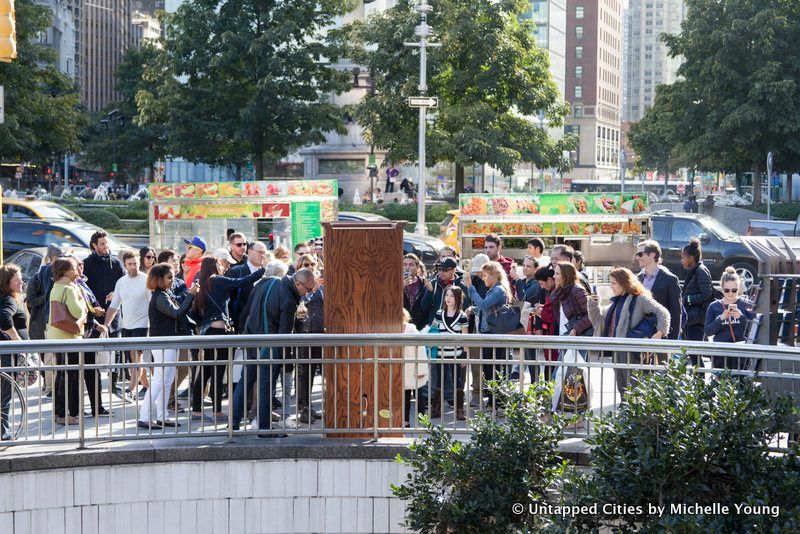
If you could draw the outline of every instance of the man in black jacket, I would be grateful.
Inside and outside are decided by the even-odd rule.
[[[425,288],[420,304],[420,307],[426,315],[428,326],[432,323],[436,312],[442,307],[442,297],[446,288],[451,285],[455,285],[461,288],[464,295],[463,309],[466,309],[470,304],[467,288],[463,283],[461,278],[457,277],[457,263],[455,259],[450,257],[445,257],[438,265],[438,275],[434,280],[428,279],[424,280]]]
[[[294,327],[296,311],[302,297],[316,290],[318,283],[317,277],[312,269],[303,268],[293,275],[280,278],[268,278],[257,284],[251,294],[244,312],[244,334],[292,334]],[[234,430],[238,430],[244,412],[244,395],[258,379],[259,386],[258,403],[259,430],[269,430],[271,426],[271,407],[272,391],[282,368],[281,364],[263,365],[248,364],[246,371],[246,380],[240,380],[234,393],[233,419],[231,423]],[[257,351],[248,349],[247,360],[261,359],[282,360],[290,351],[290,347],[271,347]],[[285,437],[287,434],[264,434],[259,437]]]
[[[84,275],[87,279],[86,283],[96,297],[103,309],[107,311],[112,299],[117,281],[125,275],[125,271],[121,261],[109,253],[108,233],[99,229],[90,237],[90,245],[92,252],[84,261]],[[111,376],[111,388],[115,395],[131,403],[134,399],[118,385],[119,371],[114,371]],[[119,315],[109,326],[108,337],[119,337]],[[94,338],[99,337],[100,333],[94,329],[90,337]],[[119,352],[115,357],[119,358]]]
[[[636,256],[637,262],[642,270],[638,275],[638,279],[651,293],[654,299],[668,310],[670,314],[670,330],[666,338],[676,340],[680,337],[681,329],[682,298],[678,277],[660,264],[662,251],[659,244],[651,239],[638,244]]]
[[[244,278],[248,276],[252,273],[266,266],[267,261],[267,248],[265,244],[261,242],[255,242],[251,246],[243,264],[232,267],[225,275],[231,278]],[[239,289],[233,294],[230,305],[230,313],[233,324],[237,332],[241,332],[243,327],[243,321],[240,321],[240,317],[247,303],[254,286],[248,285]]]

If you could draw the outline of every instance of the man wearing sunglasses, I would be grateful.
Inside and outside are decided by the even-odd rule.
[[[230,254],[234,260],[230,267],[241,265],[244,265],[247,261],[247,241],[244,235],[240,232],[233,232],[228,238]]]
[[[648,240],[639,243],[636,255],[636,259],[641,270],[637,277],[646,289],[650,291],[655,301],[665,307],[670,312],[670,330],[666,338],[677,340],[681,332],[681,313],[682,309],[681,298],[681,291],[678,278],[665,267],[660,264],[661,258],[661,247],[655,240]]]
[[[190,240],[184,239],[184,243],[187,245],[185,261],[189,268],[185,280],[187,287],[191,287],[193,280],[198,273],[202,262],[203,256],[207,248],[206,242],[199,236],[195,236]]]
[[[249,299],[242,317],[244,321],[244,334],[289,334],[293,332],[297,308],[302,298],[318,288],[318,278],[312,269],[304,268],[297,271],[294,275],[281,278],[266,278],[256,285]],[[284,367],[279,361],[291,356],[291,347],[273,347],[258,351],[247,349],[247,359],[268,359],[278,362],[271,365],[262,364],[260,373],[256,364],[249,364],[245,370],[244,379],[239,381],[234,393],[232,428],[238,431],[244,410],[244,400],[245,392],[249,392],[253,384],[258,380],[258,430],[270,430],[272,422],[272,400],[277,380]],[[286,434],[259,434],[259,437],[271,438],[276,437],[286,437]]]

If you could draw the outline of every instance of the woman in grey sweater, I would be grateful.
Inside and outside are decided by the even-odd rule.
[[[595,330],[595,337],[615,337],[620,338],[639,337],[630,333],[646,319],[648,323],[655,317],[655,331],[650,337],[654,339],[664,338],[670,327],[670,315],[667,309],[655,301],[633,273],[628,268],[617,268],[610,272],[610,284],[613,294],[610,305],[601,308],[599,298],[596,294],[591,296],[588,302],[588,314]],[[616,369],[617,387],[621,396],[630,384],[630,370]],[[615,352],[615,362],[637,364],[641,363],[640,353]]]

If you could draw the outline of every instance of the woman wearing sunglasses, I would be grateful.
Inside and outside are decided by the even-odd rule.
[[[156,258],[154,249],[147,247],[142,247],[139,252],[139,268],[141,272],[147,274],[152,266],[155,264]]]
[[[740,278],[733,267],[727,267],[722,276],[720,282],[723,298],[712,302],[707,309],[704,332],[706,336],[713,337],[713,342],[727,342],[731,343],[745,340],[747,323],[755,318],[755,314],[752,310],[752,304],[745,298],[740,296],[741,284]],[[720,369],[724,368],[738,370],[742,369],[742,358],[734,357],[713,357],[713,367]]]

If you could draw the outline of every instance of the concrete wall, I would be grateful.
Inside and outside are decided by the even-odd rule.
[[[131,465],[113,465],[19,472],[0,474],[0,534],[46,533],[51,534],[103,533],[127,534],[190,533],[403,532],[404,502],[392,496],[390,485],[405,480],[407,468],[389,459],[264,459],[193,462],[172,462]]]

